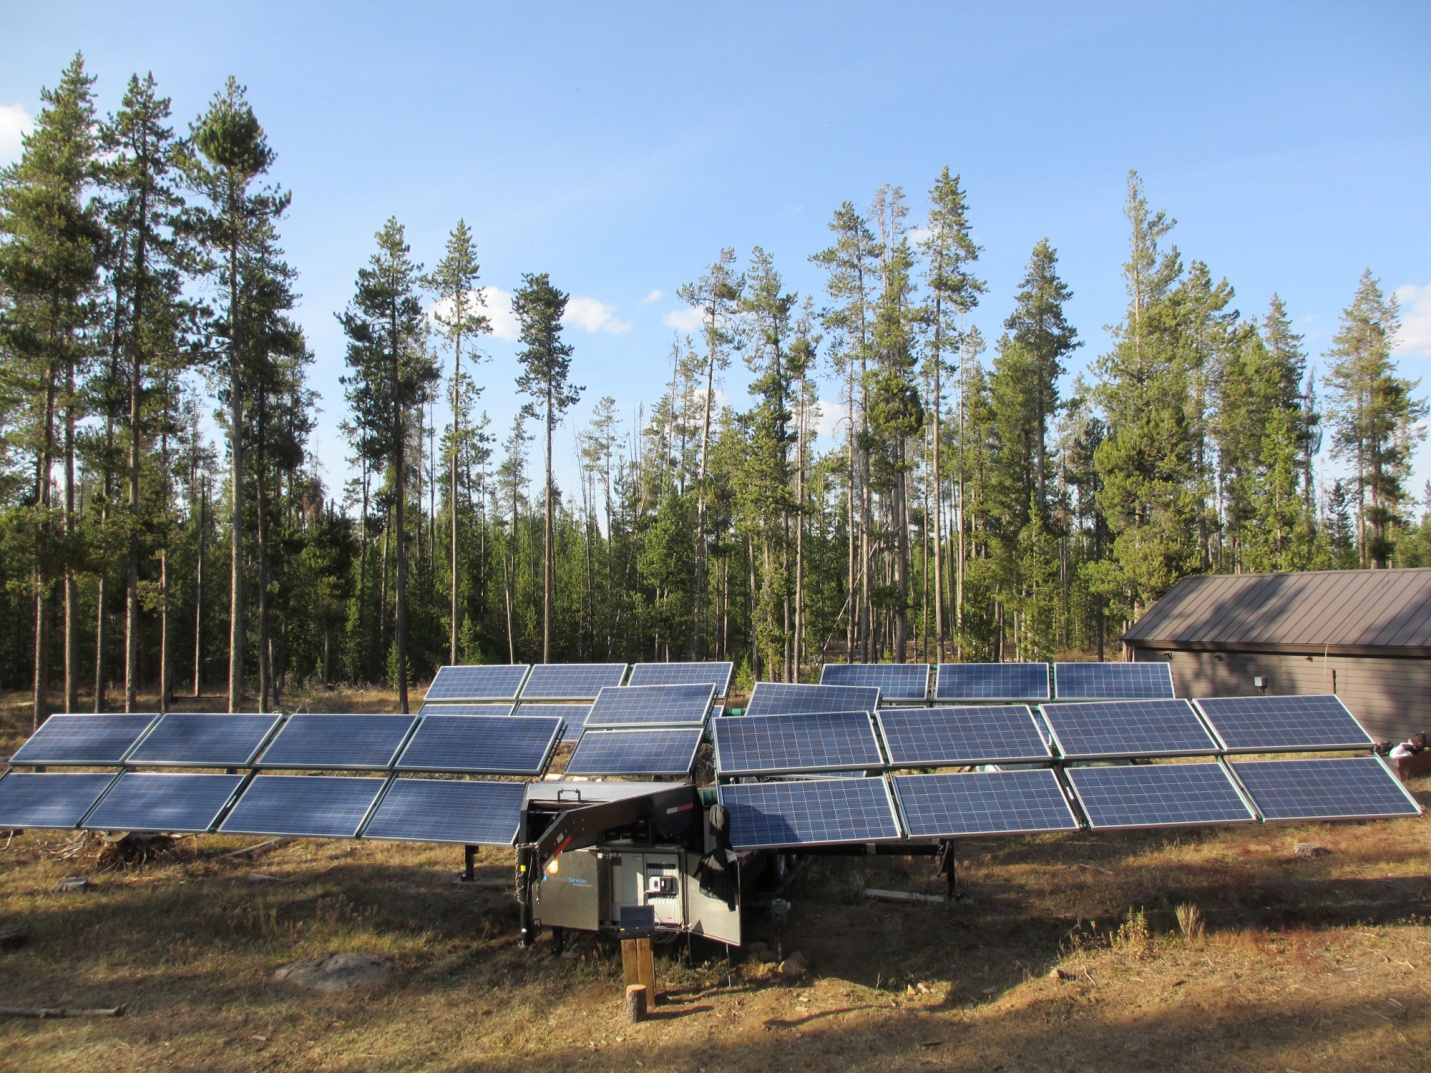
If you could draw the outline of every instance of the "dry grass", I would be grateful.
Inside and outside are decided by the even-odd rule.
[[[1427,820],[980,841],[960,845],[959,880],[967,898],[954,906],[872,904],[862,897],[866,886],[937,892],[940,882],[927,858],[813,859],[789,894],[794,906],[783,943],[809,955],[816,975],[797,987],[780,983],[767,966],[727,965],[720,948],[696,946],[688,963],[669,950],[658,961],[658,980],[672,998],[640,1027],[621,1021],[620,958],[608,944],[582,936],[568,958],[516,946],[516,908],[507,891],[454,883],[461,857],[453,848],[299,840],[253,861],[219,856],[258,839],[183,839],[143,863],[101,863],[96,841],[72,847],[62,834],[27,833],[0,849],[0,931],[28,927],[30,943],[0,957],[0,1005],[103,1007],[127,1002],[130,1013],[116,1020],[0,1020],[0,1069],[29,1070],[585,1070],[945,1069],[950,1070],[1425,1070],[1431,1041],[1431,882],[1426,877]],[[300,957],[357,949],[393,957],[402,970],[393,984],[365,994],[312,995],[272,979],[274,969]],[[27,719],[12,705],[0,730],[0,755],[21,739]],[[510,879],[510,854],[483,853],[480,877]],[[89,894],[56,893],[64,876],[85,874],[97,884]],[[1292,857],[1295,842],[1315,841],[1333,852],[1312,861]],[[391,708],[379,694],[321,706]],[[752,917],[753,938],[770,938],[767,920]],[[1413,786],[1431,800],[1431,780]]]

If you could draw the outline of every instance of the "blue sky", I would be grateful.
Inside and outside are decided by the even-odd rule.
[[[1074,295],[1068,314],[1083,338],[1079,366],[1107,347],[1103,326],[1121,319],[1126,229],[1121,213],[1127,170],[1139,170],[1151,202],[1179,220],[1172,240],[1234,285],[1240,310],[1260,316],[1273,292],[1281,294],[1316,361],[1366,266],[1403,299],[1402,371],[1416,377],[1431,368],[1431,5],[1423,3],[1097,4],[556,4],[135,4],[2,1],[0,13],[0,163],[18,154],[18,134],[75,50],[83,50],[104,110],[114,107],[131,72],[153,71],[182,128],[232,73],[242,82],[279,158],[272,176],[295,195],[281,232],[303,296],[299,315],[318,358],[312,381],[323,396],[317,450],[332,486],[345,475],[341,437],[343,341],[335,321],[386,217],[398,217],[418,258],[431,265],[459,216],[475,231],[486,285],[509,293],[524,272],[545,272],[572,296],[573,380],[587,387],[567,431],[608,394],[628,418],[659,395],[681,306],[674,295],[726,246],[769,250],[789,286],[820,298],[821,277],[806,258],[827,243],[827,221],[843,199],[864,207],[882,182],[904,186],[917,224],[927,189],[945,164],[962,176],[989,290],[973,321],[995,338],[1035,241],[1049,237]],[[484,401],[499,432],[516,411],[514,342],[489,339]],[[734,368],[724,390],[740,403],[746,378]],[[1415,487],[1431,475],[1431,449],[1422,448]]]

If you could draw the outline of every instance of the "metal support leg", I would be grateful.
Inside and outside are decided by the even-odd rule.
[[[941,841],[936,859],[937,871],[945,876],[946,882],[946,897],[951,903],[955,900],[957,892],[955,855],[953,841]]]
[[[470,883],[475,881],[475,863],[479,851],[479,847],[467,844],[464,848],[464,870],[460,877],[460,881]]]
[[[537,877],[533,877],[530,870],[534,856],[530,847],[524,846],[518,848],[518,882],[520,925],[520,943],[523,948],[531,947],[535,942],[537,930],[534,923],[531,900],[532,896],[532,884],[537,881]]]

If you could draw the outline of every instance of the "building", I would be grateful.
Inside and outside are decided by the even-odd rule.
[[[1134,661],[1169,660],[1179,697],[1336,693],[1376,739],[1399,740],[1431,727],[1431,568],[1327,571],[1305,573],[1195,576],[1182,579],[1121,637]]]

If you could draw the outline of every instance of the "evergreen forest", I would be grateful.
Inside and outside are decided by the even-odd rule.
[[[341,487],[325,486],[314,453],[313,353],[295,317],[302,268],[287,261],[282,232],[293,194],[274,178],[278,155],[240,85],[231,78],[192,120],[178,117],[152,76],[131,78],[114,114],[99,114],[92,77],[78,56],[49,90],[18,160],[0,173],[0,689],[32,691],[36,722],[51,712],[129,709],[201,694],[227,696],[229,710],[278,710],[298,684],[386,684],[408,711],[411,688],[446,663],[733,659],[738,682],[811,680],[823,661],[965,661],[1117,658],[1119,633],[1184,575],[1431,565],[1431,526],[1410,469],[1428,407],[1394,360],[1399,308],[1369,268],[1349,295],[1329,348],[1309,355],[1282,297],[1248,312],[1212,265],[1179,253],[1173,218],[1153,205],[1136,172],[1126,181],[1126,310],[1105,353],[1083,356],[1055,246],[1039,240],[994,339],[970,323],[986,293],[968,198],[955,169],[869,192],[832,208],[825,247],[807,253],[824,284],[818,293],[796,294],[766,250],[717,249],[677,292],[701,325],[672,343],[668,381],[640,400],[587,397],[580,351],[563,332],[568,293],[536,264],[513,291],[521,373],[513,384],[484,379],[484,339],[491,331],[475,234],[458,219],[443,249],[412,250],[397,218],[381,225],[338,318],[346,347],[341,410],[348,453]],[[523,400],[514,423],[497,428],[482,407],[488,388]],[[750,391],[729,399],[720,388],[739,362]]]

